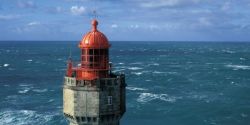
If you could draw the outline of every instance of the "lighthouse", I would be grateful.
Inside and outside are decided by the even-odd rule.
[[[101,32],[97,28],[99,22],[95,18],[91,23],[92,27],[91,31],[86,34],[80,42],[78,46],[81,51],[80,62],[74,62],[69,57],[67,69],[64,79],[63,92],[63,112],[65,117],[69,122],[70,125],[119,125],[119,122],[126,110],[126,93],[125,89],[126,85],[125,80],[125,75],[120,73],[121,74],[114,74],[111,70],[112,66],[109,59],[109,49],[111,46],[106,36]]]

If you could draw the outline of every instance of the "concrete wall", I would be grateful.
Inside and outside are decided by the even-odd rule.
[[[121,106],[125,106],[125,83],[122,82],[124,78],[120,77],[110,78],[104,78],[93,81],[78,81],[72,77],[65,77],[65,80],[63,92],[63,104],[64,108],[63,111],[65,116],[72,124],[85,125],[118,125],[120,119],[124,112]]]

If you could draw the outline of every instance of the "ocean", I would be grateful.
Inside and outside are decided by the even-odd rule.
[[[110,59],[113,64],[113,72],[123,72],[126,74],[127,92],[127,110],[121,121],[121,125],[250,125],[250,43],[238,42],[125,42],[116,42],[114,41],[110,50]],[[62,109],[62,93],[63,79],[65,72],[67,60],[71,49],[73,61],[80,61],[80,50],[77,46],[78,42],[51,42],[45,41],[35,42],[0,42],[0,125],[67,125],[67,122],[63,116]]]

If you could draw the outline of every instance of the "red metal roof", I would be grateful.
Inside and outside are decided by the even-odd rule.
[[[106,36],[97,29],[98,21],[94,19],[92,22],[92,31],[88,32],[83,38],[79,44],[79,47],[82,48],[109,48],[110,46],[110,45]]]

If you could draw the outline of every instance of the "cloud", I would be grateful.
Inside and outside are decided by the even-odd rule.
[[[156,30],[161,28],[159,26],[155,24],[151,24],[150,26],[149,24],[149,29],[152,30]]]
[[[221,8],[221,10],[226,11],[230,9],[230,7],[231,3],[229,2],[225,2]]]
[[[20,15],[0,15],[0,20],[11,20],[16,19],[20,17]]]
[[[91,1],[89,0],[66,0],[64,1],[71,2],[82,2]]]
[[[113,24],[112,23],[111,28],[118,28],[118,25],[117,24]]]
[[[205,17],[201,17],[200,19],[199,17],[199,23],[202,25],[207,26],[211,26],[212,24],[209,19]]]
[[[141,4],[142,7],[153,8],[157,7],[170,6],[174,6],[179,4],[180,2],[180,0],[162,0],[158,1],[154,1],[142,3]]]
[[[47,12],[49,13],[56,14],[65,12],[65,11],[61,6],[57,6],[55,7],[51,7],[47,8]]]
[[[40,25],[42,23],[35,21],[29,23],[26,25],[31,26]]]
[[[41,22],[37,21],[34,21],[30,22],[25,25],[20,25],[16,27],[13,27],[15,28],[11,31],[18,33],[22,33],[29,32],[33,33],[42,31],[46,31],[47,27],[48,28],[46,24],[41,24]]]
[[[134,38],[140,38],[134,33],[142,34],[140,39],[147,40],[143,35],[154,33],[160,36],[160,37],[156,39],[165,38],[165,34],[173,34],[173,38],[179,39],[179,37],[183,34],[193,34],[194,38],[202,36],[202,34],[211,35],[218,33],[224,33],[223,36],[235,36],[233,32],[243,33],[249,33],[250,29],[248,25],[250,11],[248,11],[250,5],[248,0],[237,1],[233,0],[220,1],[202,0],[97,0],[98,2],[94,3],[93,0],[63,0],[61,1],[57,0],[53,1],[21,0],[12,0],[15,2],[9,2],[9,0],[5,0],[0,4],[0,9],[2,8],[0,15],[0,21],[2,24],[2,29],[6,29],[6,31],[16,28],[16,32],[31,33],[42,33],[50,34],[45,37],[54,37],[51,33],[58,33],[64,40],[65,36],[60,31],[75,35],[80,35],[77,37],[81,37],[82,29],[88,29],[89,25],[85,25],[93,15],[91,11],[96,3],[98,15],[103,22],[103,31],[111,34],[118,30],[126,34],[131,34],[131,40]],[[69,18],[71,15],[75,15],[75,19]],[[22,9],[24,8],[36,8],[34,9]],[[189,36],[188,39],[192,39],[192,36]],[[21,16],[14,15],[19,13]],[[85,18],[80,20],[76,18]],[[87,1],[85,2],[79,2],[81,1]],[[109,28],[114,30],[108,30]],[[174,33],[179,33],[180,35]]]
[[[70,10],[73,15],[82,15],[86,12],[86,8],[82,6],[77,7],[79,6],[72,6]]]
[[[32,1],[18,1],[18,7],[23,8],[36,8],[36,6],[34,2]]]
[[[201,1],[199,0],[157,0],[151,1],[153,0],[148,0],[145,2],[146,1],[141,1],[140,4],[140,6],[147,8],[151,8],[166,7],[173,7],[183,5],[188,5],[198,3]]]
[[[137,24],[133,25],[130,25],[131,30],[132,29],[136,29],[139,28],[139,25]]]
[[[54,9],[57,10],[55,11],[59,13],[63,11],[62,7],[58,6]]]

